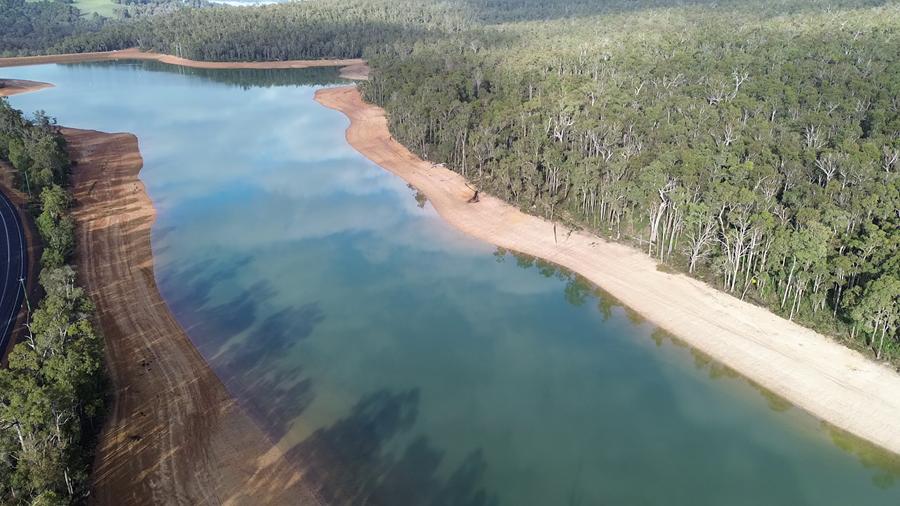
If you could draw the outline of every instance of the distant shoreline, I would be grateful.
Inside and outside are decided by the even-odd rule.
[[[687,276],[658,272],[656,262],[641,252],[591,234],[563,229],[544,219],[529,215],[494,197],[481,195],[477,204],[467,204],[473,193],[461,175],[421,160],[391,138],[383,109],[363,103],[357,89],[352,86],[318,90],[315,98],[321,105],[344,113],[352,121],[346,133],[347,141],[364,156],[410,183],[425,194],[442,218],[460,231],[495,245],[546,259],[581,274],[632,309],[690,345],[829,424],[891,452],[900,454],[897,426],[900,421],[900,375],[884,365],[870,361],[857,352],[761,308],[739,300]]]
[[[50,64],[61,64],[136,59],[155,60],[165,63],[193,68],[216,69],[298,69],[316,67],[331,67],[336,66],[347,67],[352,76],[342,73],[342,77],[350,79],[365,79],[368,70],[363,59],[316,60],[299,60],[260,62],[208,62],[196,61],[165,54],[145,52],[133,48],[128,50],[24,57],[0,58],[0,68]]]

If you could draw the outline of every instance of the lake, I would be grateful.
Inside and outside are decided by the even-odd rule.
[[[465,236],[442,221],[422,194],[353,150],[344,139],[347,117],[313,102],[316,88],[344,84],[336,69],[221,71],[181,68],[149,60],[2,69],[3,77],[51,82],[58,87],[11,98],[12,105],[25,111],[44,110],[65,126],[136,134],[145,163],[140,176],[159,213],[151,233],[157,281],[168,307],[231,393],[332,504],[509,506],[598,505],[900,505],[900,467],[892,458],[843,435],[675,341],[586,282],[557,267]]]

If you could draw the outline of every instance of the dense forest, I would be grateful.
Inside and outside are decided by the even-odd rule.
[[[455,5],[407,0],[395,2],[349,0],[318,0],[300,3],[295,2],[267,5],[251,8],[226,6],[207,10],[183,9],[169,16],[153,17],[109,25],[99,32],[71,38],[54,47],[51,52],[64,53],[115,50],[138,47],[196,60],[221,61],[247,61],[334,58],[360,58],[368,47],[384,46],[402,40],[412,43],[437,38],[443,33],[456,32],[471,24]]]
[[[816,0],[737,2],[470,0],[439,1],[317,0],[247,8],[178,9],[172,13],[109,24],[44,48],[51,52],[76,52],[141,47],[199,60],[265,60],[366,57],[374,70],[362,88],[366,100],[386,108],[394,136],[419,155],[460,172],[481,188],[533,214],[632,244],[669,266],[710,282],[725,291],[889,359],[900,358],[900,66],[900,11],[897,4],[880,0]]]
[[[102,28],[103,19],[98,17],[82,18],[77,8],[61,1],[27,2],[23,0],[4,0],[0,5],[0,56],[19,56],[39,53],[69,37],[96,31]]]
[[[466,33],[411,47],[391,47],[369,54],[373,71],[363,88],[366,100],[388,109],[392,134],[417,154],[453,168],[486,190],[529,212],[638,246],[651,256],[705,280],[742,299],[750,299],[786,317],[864,345],[878,358],[900,356],[897,327],[900,311],[900,68],[893,63],[900,59],[900,14],[895,6],[859,9],[808,8],[789,15],[760,3],[726,10],[698,7],[620,13],[594,17],[502,25],[481,32],[477,39]]]
[[[642,0],[606,2],[586,0],[314,0],[262,6],[201,9],[144,1],[120,20],[85,19],[65,3],[12,0],[0,7],[0,53],[79,52],[141,47],[192,59],[226,61],[367,57],[373,72],[361,87],[367,101],[386,108],[392,135],[420,156],[458,171],[483,191],[557,223],[634,245],[667,266],[704,280],[726,292],[828,334],[879,359],[900,360],[900,60],[900,6],[883,0],[693,1]],[[32,318],[29,339],[15,348],[9,370],[0,372],[0,496],[2,504],[71,504],[84,499],[89,435],[102,407],[100,338],[90,326],[91,307],[67,265],[74,251],[74,221],[66,212],[73,199],[64,189],[70,163],[52,121],[41,113],[29,122],[3,102],[0,106],[0,157],[15,166],[23,188],[40,198],[38,225],[46,246],[41,281],[48,294]],[[272,83],[283,82],[284,74],[272,72]]]
[[[723,2],[475,0],[436,1],[316,0],[247,8],[181,9],[173,13],[105,26],[99,31],[68,38],[51,51],[87,51],[143,47],[198,60],[261,60],[366,57],[374,71],[362,87],[366,100],[387,109],[393,134],[415,153],[458,171],[485,190],[521,208],[567,226],[583,228],[644,249],[648,255],[775,312],[868,349],[878,358],[900,358],[900,278],[900,66],[900,11],[895,3],[873,0]]]
[[[93,304],[75,280],[75,272],[70,265],[75,249],[75,219],[67,212],[73,203],[72,194],[61,185],[66,184],[70,165],[64,141],[51,120],[41,112],[30,122],[4,100],[0,100],[0,159],[12,164],[35,198],[36,222],[44,247],[39,280],[46,294],[30,317],[25,340],[16,345],[9,357],[9,368],[0,371],[0,504],[12,506],[25,505],[56,506],[84,503],[89,493],[88,481],[91,462],[91,446],[99,429],[104,407],[105,378],[102,371],[103,353],[102,337],[92,327]]]
[[[24,0],[3,0],[0,4],[0,56],[26,56],[44,53],[50,48],[68,38],[96,32],[118,21],[144,18],[159,15],[171,14],[183,9],[209,7],[213,5],[206,0],[190,0],[186,2],[179,0],[116,0],[122,7],[116,7],[116,19],[106,18],[98,15],[86,16],[67,1],[57,0],[30,1]]]

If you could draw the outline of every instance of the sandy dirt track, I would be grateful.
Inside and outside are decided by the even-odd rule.
[[[717,360],[827,422],[893,452],[900,453],[900,375],[827,338],[762,309],[722,293],[701,282],[682,275],[667,274],[656,270],[657,263],[637,250],[603,240],[597,236],[559,228],[555,235],[553,223],[524,213],[496,198],[481,195],[479,204],[466,204],[473,193],[459,174],[422,161],[390,137],[383,109],[363,103],[355,86],[318,90],[315,99],[323,105],[345,113],[352,122],[345,135],[351,145],[371,160],[409,182],[426,195],[439,214],[451,225],[471,236],[502,247],[541,257],[578,272],[642,315]]]
[[[63,63],[74,63],[131,59],[149,59],[171,64],[195,68],[218,69],[272,69],[301,68],[335,66],[353,66],[357,69],[356,74],[360,72],[360,66],[365,66],[364,60],[358,59],[334,60],[307,60],[264,62],[200,62],[163,54],[142,52],[138,48],[118,51],[24,57],[0,59],[0,68],[9,67]]]
[[[104,431],[95,465],[93,504],[114,506],[143,505],[319,505],[302,478],[231,397],[171,315],[156,288],[149,235],[156,212],[137,175],[143,165],[136,137],[130,134],[109,134],[92,131],[63,129],[72,156],[79,163],[74,169],[74,194],[77,199],[78,239],[77,263],[80,277],[96,304],[99,327],[106,339],[106,354],[115,397]]]
[[[0,97],[5,97],[23,93],[27,93],[54,86],[52,84],[34,81],[10,79],[0,79]]]

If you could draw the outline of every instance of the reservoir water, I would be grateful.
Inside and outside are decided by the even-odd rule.
[[[168,307],[232,394],[333,505],[537,506],[616,505],[900,505],[900,472],[896,460],[839,433],[676,342],[593,287],[545,262],[503,251],[457,232],[439,218],[423,195],[352,149],[345,141],[346,117],[313,101],[316,88],[342,84],[335,69],[267,71],[207,71],[143,61],[2,69],[2,77],[48,81],[57,87],[10,98],[13,105],[28,112],[43,109],[65,126],[136,134],[145,164],[140,176],[159,211],[152,237],[157,281]]]

